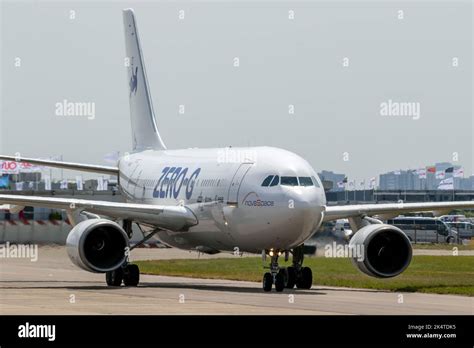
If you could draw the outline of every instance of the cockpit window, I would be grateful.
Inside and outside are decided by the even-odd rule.
[[[275,186],[279,184],[279,177],[277,174],[273,179],[270,185],[271,186]]]
[[[311,177],[298,177],[300,186],[312,186],[314,185],[312,180]]]
[[[280,183],[281,185],[292,186],[298,186],[298,181],[297,177],[283,176],[282,175]]]
[[[319,188],[320,188],[320,185],[318,179],[315,178],[315,176],[313,176],[311,177],[313,181],[315,186]]]
[[[274,177],[274,175],[270,175],[266,177],[262,183],[261,187],[262,186],[265,186],[263,187],[269,186],[270,183]]]

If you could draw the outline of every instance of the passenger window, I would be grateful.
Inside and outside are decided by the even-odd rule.
[[[300,186],[313,186],[313,182],[311,178],[309,177],[298,177]]]
[[[279,184],[279,177],[277,174],[273,179],[270,185],[271,186],[275,186]]]
[[[274,176],[275,175],[270,175],[268,176],[267,176],[264,180],[261,185],[262,186],[266,187],[269,186],[269,185],[272,180]]]
[[[282,175],[280,183],[281,185],[292,186],[298,186],[298,182],[297,177],[283,176]]]

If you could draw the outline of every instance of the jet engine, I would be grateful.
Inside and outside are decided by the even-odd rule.
[[[411,261],[412,257],[412,249],[410,241],[404,232],[397,227],[385,224],[372,224],[363,227],[356,232],[349,242],[349,247],[357,256],[352,255],[352,262],[359,270],[368,275],[373,277],[386,278],[397,276],[407,268]],[[358,250],[363,250],[362,255],[357,255]]]
[[[68,235],[66,243],[68,256],[74,264],[82,269],[90,272],[103,273],[116,269],[122,265],[126,260],[126,251],[129,244],[129,239],[123,228],[115,222],[105,219],[91,219],[80,222],[72,229]]]

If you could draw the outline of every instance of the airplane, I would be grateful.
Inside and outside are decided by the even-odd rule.
[[[419,203],[398,203],[327,206],[324,188],[318,175],[309,163],[297,154],[279,148],[267,147],[167,149],[160,135],[154,113],[134,11],[126,8],[123,12],[126,53],[130,63],[128,69],[129,98],[133,146],[131,152],[120,157],[116,166],[105,166],[1,155],[0,159],[117,176],[119,189],[125,202],[114,202],[51,197],[0,194],[0,204],[9,204],[12,209],[20,210],[26,206],[34,206],[64,209],[74,227],[67,236],[66,249],[72,262],[85,271],[105,273],[107,286],[138,286],[140,277],[138,265],[129,262],[129,253],[154,235],[167,246],[211,254],[236,251],[262,254],[262,258],[270,258],[269,271],[263,275],[262,290],[280,292],[287,288],[310,289],[313,282],[312,269],[303,266],[305,243],[325,221],[348,219],[353,232],[349,243],[350,247],[364,248],[364,258],[352,258],[353,264],[362,272],[372,277],[387,278],[397,276],[407,268],[412,258],[412,248],[409,240],[400,228],[385,224],[381,220],[411,212],[432,211],[438,216],[456,209],[474,209],[474,201]],[[134,245],[130,244],[133,223],[147,230],[142,241]],[[279,267],[279,257],[288,259],[292,254],[291,267]]]

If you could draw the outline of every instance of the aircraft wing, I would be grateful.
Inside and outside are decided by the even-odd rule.
[[[83,211],[120,219],[132,218],[137,221],[149,223],[161,228],[176,231],[181,231],[197,224],[198,220],[192,211],[187,206],[165,206],[144,204],[126,203],[104,201],[86,200],[66,198],[44,197],[0,194],[0,204],[8,204],[13,205],[13,209],[19,207],[32,206],[65,209],[70,217]]]
[[[359,204],[349,205],[327,206],[324,215],[324,221],[329,221],[359,216],[371,216],[378,217],[382,219],[387,219],[406,213],[426,212],[431,211],[436,215],[441,215],[446,214],[455,209],[474,209],[474,201],[461,201],[459,202],[438,202],[416,203],[393,203],[371,204]]]
[[[404,213],[415,212],[424,212],[431,211],[436,215],[444,215],[455,209],[474,209],[474,201],[461,201],[457,202],[438,202],[416,203],[399,203],[377,204],[344,205],[338,206],[326,206],[324,216],[324,221],[329,221],[359,216],[374,216],[383,219],[392,218]]]
[[[25,162],[33,164],[53,167],[80,171],[101,173],[113,175],[118,175],[119,171],[117,167],[97,165],[68,162],[59,161],[28,158],[0,155],[0,160],[5,160],[19,162]]]

